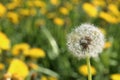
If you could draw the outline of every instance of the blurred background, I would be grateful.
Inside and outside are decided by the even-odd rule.
[[[105,36],[106,40],[103,51],[98,58],[91,58],[91,68],[93,80],[120,80],[120,37],[120,0],[0,0],[0,80],[87,80],[87,74],[88,76],[86,62],[84,59],[79,60],[71,55],[67,48],[66,43],[66,35],[73,29],[83,23],[89,23],[93,24],[99,28]]]

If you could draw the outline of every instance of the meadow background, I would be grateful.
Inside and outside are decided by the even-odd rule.
[[[66,35],[73,29],[83,23],[89,23],[93,24],[99,28],[103,33],[105,35],[106,41],[103,52],[99,56],[98,58],[91,58],[91,63],[92,67],[91,68],[93,76],[93,80],[120,80],[120,0],[0,0],[0,80],[87,80],[86,61],[83,59],[79,60],[71,55],[67,48],[66,43]]]

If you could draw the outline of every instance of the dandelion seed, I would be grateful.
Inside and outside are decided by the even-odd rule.
[[[100,30],[93,25],[89,24],[83,24],[73,30],[72,32],[67,35],[67,44],[68,48],[72,53],[73,55],[78,57],[81,58],[85,58],[87,53],[91,56],[89,57],[97,57],[100,52],[102,52],[102,50],[104,46],[104,36]]]

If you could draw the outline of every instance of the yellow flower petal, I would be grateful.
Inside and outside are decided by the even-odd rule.
[[[92,2],[95,6],[99,6],[104,7],[106,6],[106,4],[104,0],[92,0]]]
[[[9,3],[6,5],[7,9],[12,10],[16,8],[17,7],[19,6],[15,3]]]
[[[46,76],[41,76],[40,80],[48,80]]]
[[[100,12],[99,17],[105,20],[110,23],[118,23],[119,22],[119,18],[118,20],[114,15],[113,17],[111,14],[104,12]]]
[[[89,3],[84,3],[83,6],[84,11],[90,16],[92,17],[96,17],[98,13],[97,8],[91,4]]]
[[[63,26],[64,24],[64,20],[61,18],[56,17],[58,18],[54,18],[54,22],[56,25]]]
[[[21,6],[22,2],[22,0],[11,0],[11,2],[7,3],[6,8],[7,6],[7,9],[11,10],[15,9],[20,6]]]
[[[29,9],[19,9],[19,14],[23,16],[29,16],[30,14],[30,13]]]
[[[110,48],[112,46],[111,42],[106,42],[104,46],[104,49]]]
[[[42,49],[38,48],[33,48],[29,50],[29,52],[28,56],[29,56],[33,58],[44,58],[45,57],[45,53]]]
[[[6,12],[6,8],[1,2],[0,4],[0,17],[2,17]]]
[[[26,3],[27,6],[30,7],[34,7],[34,2],[31,0],[27,0]]]
[[[117,6],[113,4],[109,4],[108,7],[108,8],[114,15],[119,16],[119,11]]]
[[[16,56],[22,53],[25,55],[27,55],[30,47],[29,44],[25,43],[19,43],[21,44],[17,44],[13,46],[12,50],[12,54],[15,56]]]
[[[60,0],[50,0],[51,4],[55,5],[56,6],[60,4]]]
[[[46,3],[42,1],[38,0],[34,0],[33,2],[36,7],[46,8],[44,7],[46,7]]]
[[[62,13],[64,15],[68,15],[69,13],[68,9],[64,7],[62,7],[59,9],[60,13]]]
[[[0,63],[0,70],[3,70],[5,67],[6,66],[2,63]]]
[[[17,13],[13,12],[8,12],[7,15],[8,18],[12,23],[17,24],[19,23],[19,15]]]
[[[16,75],[14,74],[21,76],[23,78],[25,78],[29,73],[29,71],[27,65],[22,61],[18,59],[14,59],[12,60],[7,72],[12,75]]]
[[[113,74],[110,76],[111,80],[120,80],[120,73],[115,73],[117,74]]]
[[[87,65],[84,65],[80,66],[78,70],[80,71],[78,72],[85,76],[89,76],[88,75]],[[91,69],[91,74],[94,75],[96,74],[96,70],[92,65],[90,69]]]
[[[10,48],[10,41],[4,33],[0,32],[0,48],[4,50],[9,50]]]

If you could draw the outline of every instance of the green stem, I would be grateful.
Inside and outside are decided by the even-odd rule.
[[[39,66],[38,70],[35,71],[37,71],[45,74],[59,78],[59,75],[55,72],[49,69],[42,67]]]
[[[88,70],[87,68],[88,72],[88,80],[92,80],[91,69],[90,70],[91,66],[90,61],[90,56],[87,54],[86,58],[87,62],[87,66]]]
[[[43,26],[41,27],[42,31],[46,37],[47,37],[49,42],[52,47],[53,53],[52,51],[53,54],[52,55],[48,54],[48,56],[52,59],[56,58],[59,54],[59,51],[58,46],[55,40],[49,31],[50,30],[46,30],[48,29],[44,27],[46,26]]]

